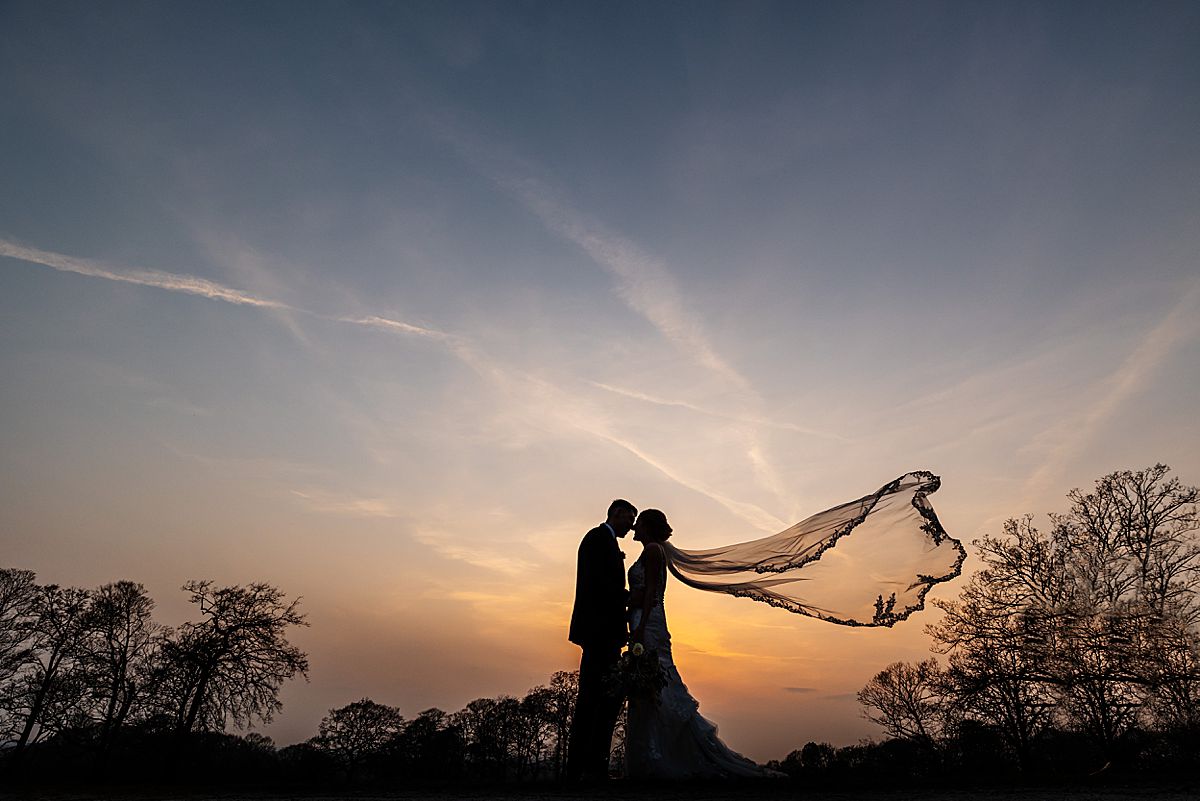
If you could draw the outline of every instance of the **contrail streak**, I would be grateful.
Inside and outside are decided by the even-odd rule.
[[[353,317],[332,316],[271,299],[259,297],[203,278],[160,271],[113,267],[96,261],[38,249],[0,238],[0,256],[47,267],[58,271],[197,296],[229,303],[260,308],[286,310],[328,320],[442,341],[453,339],[451,335],[437,330],[379,316]]]
[[[361,318],[342,317],[334,318],[339,321],[367,327],[375,328],[396,333],[413,335],[442,341],[450,339],[451,335],[436,330],[410,324],[404,322],[376,316],[369,316]]]
[[[148,270],[117,270],[91,260],[73,257],[26,246],[0,237],[0,255],[29,263],[41,265],[59,271],[198,296],[238,305],[280,309],[291,308],[288,304],[258,297],[199,277]]]

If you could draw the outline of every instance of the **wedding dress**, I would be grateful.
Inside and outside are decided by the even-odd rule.
[[[626,775],[633,778],[685,779],[692,778],[768,777],[781,775],[760,766],[726,746],[717,736],[717,726],[699,714],[698,702],[691,696],[674,663],[664,609],[665,572],[658,585],[664,588],[653,601],[644,631],[644,644],[647,650],[655,649],[667,680],[657,701],[651,697],[631,697],[628,703],[625,746]],[[646,591],[644,554],[629,568],[629,585],[633,594]],[[631,629],[636,629],[641,620],[642,609],[631,610]]]

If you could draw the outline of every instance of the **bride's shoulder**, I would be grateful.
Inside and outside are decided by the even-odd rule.
[[[663,545],[657,542],[646,543],[644,550],[644,555],[651,560],[658,561],[664,561],[666,556],[666,551]]]

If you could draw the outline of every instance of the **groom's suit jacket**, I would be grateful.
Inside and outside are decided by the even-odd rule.
[[[576,591],[568,640],[582,646],[621,646],[627,639],[626,607],[628,595],[625,585],[624,557],[611,530],[603,524],[588,532],[581,542],[578,552]]]

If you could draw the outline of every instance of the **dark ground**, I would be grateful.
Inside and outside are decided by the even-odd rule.
[[[614,781],[602,786],[568,789],[550,786],[502,787],[484,788],[379,792],[364,791],[330,792],[249,792],[170,789],[161,791],[142,788],[131,790],[27,792],[17,793],[0,790],[0,801],[90,801],[97,798],[106,801],[461,801],[617,801],[622,798],[643,801],[1059,801],[1199,801],[1200,782],[1160,786],[1015,788],[900,790],[806,790],[797,783],[768,781],[733,784],[712,783],[638,784]]]

